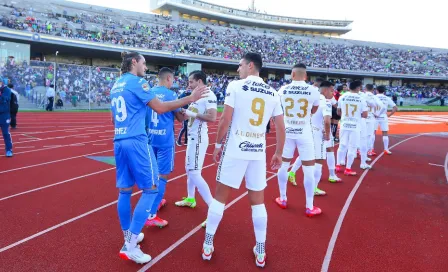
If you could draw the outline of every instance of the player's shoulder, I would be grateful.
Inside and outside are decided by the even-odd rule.
[[[207,99],[209,103],[216,103],[217,98],[215,93],[214,92],[210,90],[208,94],[205,98]]]

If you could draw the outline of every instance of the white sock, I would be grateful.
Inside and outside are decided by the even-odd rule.
[[[313,204],[314,196],[314,187],[315,183],[314,178],[314,170],[315,166],[311,166],[304,166],[302,167],[304,175],[304,186],[306,198],[306,208],[312,209],[314,208]]]
[[[333,151],[331,152],[327,152],[326,157],[327,155],[327,164],[329,171],[330,177],[336,176],[335,175],[335,155]]]
[[[317,188],[321,178],[322,174],[322,164],[316,163],[315,162],[314,174],[314,178],[315,184],[314,188],[316,189]]]
[[[197,187],[199,193],[209,207],[213,199],[210,189],[208,185],[204,179],[199,171],[195,170],[188,172],[189,178],[190,178],[192,183]]]
[[[340,144],[339,148],[337,152],[337,164],[340,165],[345,165],[346,161],[347,147],[346,145]]]
[[[298,156],[294,163],[292,167],[291,172],[295,172],[294,173],[301,167],[302,163],[300,157]]]
[[[348,151],[347,158],[347,162],[346,169],[351,169],[351,167],[356,156],[356,151],[357,151],[356,147],[354,147],[350,146]]]
[[[209,206],[207,217],[206,231],[206,235],[205,244],[212,245],[213,245],[213,237],[215,234],[221,220],[222,219],[225,207],[225,204],[217,201],[214,198]]]
[[[133,250],[137,247],[137,242],[138,234],[134,234],[128,230],[126,234],[125,235],[125,245],[128,251],[132,251]]]
[[[195,193],[196,187],[193,182],[192,183],[190,178],[187,178],[187,190],[188,198],[195,198]]]
[[[374,133],[373,135],[369,135],[368,144],[368,149],[369,151],[373,149],[374,145],[375,137]]]
[[[361,141],[361,146],[360,150],[361,156],[361,165],[366,164],[367,160],[367,138],[362,138]]]
[[[384,150],[389,150],[389,137],[387,136],[383,136]]]
[[[281,200],[287,200],[287,195],[286,197],[287,191],[288,174],[288,170],[290,163],[288,162],[282,162],[282,164],[279,170],[278,171],[278,180],[280,195]]]
[[[265,251],[266,234],[267,230],[267,212],[264,204],[261,204],[257,205],[253,205],[252,208],[252,217],[254,228],[255,236],[257,244],[257,248],[256,249],[259,254],[263,254]]]

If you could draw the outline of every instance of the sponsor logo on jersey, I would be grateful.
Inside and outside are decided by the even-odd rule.
[[[248,152],[263,152],[264,150],[264,144],[262,143],[258,143],[256,144],[248,141],[244,141],[239,144],[239,149],[240,147],[241,151]]]
[[[303,132],[303,128],[289,128],[289,127],[285,129],[285,132],[288,134],[302,134]]]
[[[150,88],[148,83],[143,83],[142,85],[142,89],[145,91],[149,91]]]

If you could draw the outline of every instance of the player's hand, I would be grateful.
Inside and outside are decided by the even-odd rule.
[[[199,86],[194,89],[189,97],[191,97],[192,101],[193,102],[194,102],[202,98],[207,97],[210,91],[207,87],[208,86]]]
[[[215,146],[215,148],[213,154],[213,159],[216,164],[220,163],[222,153],[222,149],[220,146],[219,148]]]
[[[278,154],[274,154],[271,160],[271,169],[273,170],[277,170],[281,167],[282,161],[282,156]]]

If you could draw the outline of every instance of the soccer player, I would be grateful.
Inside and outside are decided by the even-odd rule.
[[[377,117],[376,119],[379,125],[383,135],[384,151],[385,154],[389,155],[393,154],[389,150],[389,141],[388,132],[389,128],[388,123],[388,118],[392,116],[397,110],[398,109],[396,105],[392,100],[391,98],[384,95],[386,88],[385,86],[378,86],[377,91],[378,92],[377,96],[386,107],[392,107],[392,111],[388,114],[387,115],[387,111]]]
[[[367,145],[368,155],[370,156],[377,155],[374,151],[375,131],[376,117],[381,115],[388,110],[377,96],[372,93],[374,88],[372,84],[366,84],[365,91],[366,97],[366,101],[368,104],[369,111],[368,112],[368,116],[366,120],[367,130]]]
[[[295,180],[295,174],[297,170],[301,167],[302,163],[301,164],[300,153],[299,155],[296,159],[292,167],[290,172],[288,172],[288,180],[293,184],[291,185],[297,186],[297,184]],[[314,82],[313,85],[315,87],[319,88],[324,79],[320,77],[317,77]]]
[[[287,194],[286,196],[288,177],[288,169],[292,158],[296,149],[298,149],[303,166],[304,178],[304,184],[306,199],[306,207],[305,214],[310,217],[321,214],[321,209],[313,205],[314,198],[315,180],[314,176],[315,162],[315,156],[314,143],[311,124],[311,115],[316,112],[320,103],[320,94],[318,88],[308,85],[305,81],[307,77],[306,66],[303,64],[298,64],[293,67],[291,74],[292,78],[292,83],[282,87],[279,91],[284,112],[284,116],[286,131],[286,137],[281,167],[278,171],[278,180],[280,195],[275,201],[280,207],[285,209],[287,206]]]
[[[197,188],[201,196],[209,207],[213,199],[213,198],[208,185],[202,176],[201,173],[207,148],[209,144],[208,131],[208,123],[216,122],[217,114],[217,102],[216,95],[210,91],[208,96],[193,103],[189,106],[184,115],[189,118],[188,141],[186,155],[187,186],[193,186]],[[199,87],[206,87],[206,81],[207,75],[203,72],[198,70],[190,73],[189,78],[189,88],[192,89]],[[194,187],[192,191],[187,187],[188,191],[190,191],[188,197],[175,203],[178,206],[186,206],[194,208],[197,205],[194,197]]]
[[[161,228],[167,225],[167,221],[157,216],[157,211],[166,204],[166,200],[163,199],[169,175],[173,170],[175,153],[174,126],[174,117],[180,122],[183,122],[184,117],[179,108],[173,111],[160,114],[148,107],[146,115],[146,124],[148,135],[148,143],[152,148],[157,161],[159,176],[158,194],[151,209],[149,217],[144,226],[156,226]],[[178,100],[177,95],[174,91],[170,90],[174,81],[174,72],[170,69],[165,67],[159,70],[158,77],[159,81],[158,86],[150,89],[158,99],[164,102]]]
[[[342,172],[342,165],[345,165],[345,161],[347,162],[345,172],[344,170],[344,175],[351,176],[357,175],[357,173],[351,170],[351,167],[355,158],[358,145],[360,140],[361,118],[367,118],[367,114],[368,108],[365,100],[360,96],[359,92],[362,86],[362,82],[357,80],[350,83],[350,91],[341,96],[338,102],[338,113],[341,117],[340,144],[337,154],[337,161],[336,172]]]
[[[319,196],[326,195],[326,192],[318,188],[318,184],[321,178],[322,174],[322,166],[326,158],[326,149],[330,144],[330,140],[331,130],[330,125],[331,123],[332,107],[330,99],[333,97],[333,83],[327,81],[323,81],[320,85],[320,95],[319,106],[316,112],[312,115],[311,120],[313,132],[315,154],[316,164],[315,162],[314,176],[315,180],[314,193],[315,196]]]
[[[11,90],[5,85],[2,77],[0,75],[0,125],[5,145],[6,157],[13,157],[12,147],[13,147],[11,135],[9,129],[10,124],[11,120]]]
[[[233,81],[228,85],[224,106],[224,110],[219,122],[213,160],[219,164],[217,174],[216,194],[209,208],[208,213],[205,240],[203,244],[202,256],[203,260],[210,260],[214,251],[213,239],[224,212],[225,204],[232,189],[238,189],[244,176],[252,211],[252,217],[257,245],[253,248],[256,266],[265,267],[266,255],[265,248],[267,224],[267,214],[264,202],[264,190],[267,185],[266,178],[266,125],[270,118],[274,117],[277,141],[276,150],[271,160],[272,169],[278,169],[281,163],[281,153],[284,145],[285,133],[283,118],[283,113],[277,91],[264,82],[259,76],[262,65],[262,57],[257,53],[248,53],[240,60],[238,71],[241,80]],[[225,138],[225,143],[221,144]]]
[[[143,240],[144,236],[141,231],[149,214],[151,207],[158,192],[158,171],[156,167],[156,160],[152,151],[148,144],[148,139],[145,129],[145,118],[147,105],[159,114],[172,111],[189,103],[198,100],[210,92],[204,88],[199,88],[193,91],[192,95],[187,98],[168,102],[161,102],[150,89],[148,82],[143,78],[147,69],[145,58],[137,52],[122,52],[121,76],[115,83],[110,93],[112,119],[115,128],[114,147],[114,152],[116,164],[116,186],[119,191],[117,207],[119,220],[124,236],[124,244],[119,253],[121,259],[131,260],[137,263],[146,263],[151,260],[151,256],[143,253],[137,244]],[[132,217],[131,210],[131,196],[134,183],[142,190],[142,194],[135,208]]]
[[[182,141],[182,137],[184,134],[184,144],[187,145],[188,139],[187,140],[188,132],[188,119],[185,119],[182,124],[182,127],[179,133],[176,143],[176,145],[181,146],[182,146],[181,139]],[[178,97],[181,98],[189,96],[191,94],[191,90],[187,89]],[[188,105],[187,105],[182,108],[187,109],[188,109]]]
[[[337,113],[337,103],[335,103],[334,105],[333,103],[332,114],[332,124],[331,122],[332,135],[334,139],[334,141],[339,142],[339,138],[335,136],[337,136],[337,131],[339,123],[339,122],[341,118]],[[344,84],[339,86],[338,86],[335,92],[334,93],[334,98],[336,101],[337,102],[342,94],[343,90],[345,93],[347,86],[348,85]]]

